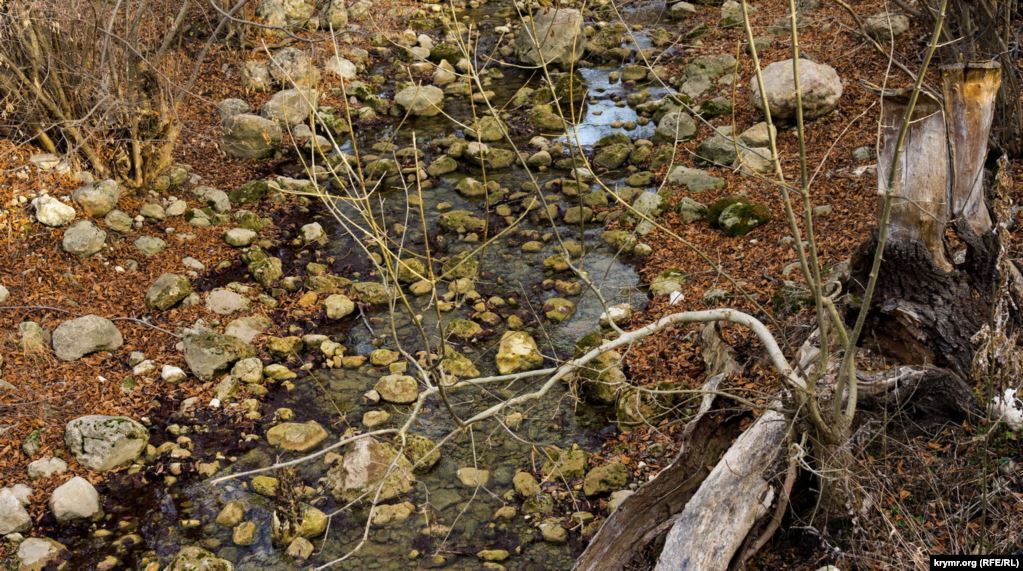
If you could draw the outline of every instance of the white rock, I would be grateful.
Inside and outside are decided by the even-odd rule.
[[[29,570],[36,570],[57,568],[61,561],[67,554],[66,547],[58,542],[48,538],[39,538],[33,537],[25,540],[18,546],[17,557],[22,569]]]
[[[99,495],[91,483],[79,476],[75,476],[53,491],[49,503],[50,508],[57,520],[62,523],[78,519],[90,519],[102,513]]]
[[[357,68],[354,63],[337,55],[333,55],[327,62],[324,69],[329,73],[335,75],[344,80],[351,80],[356,78],[357,74]]]
[[[1003,422],[1011,429],[1015,431],[1023,430],[1023,400],[1017,397],[1018,390],[1010,388],[1005,390],[1003,394],[995,397],[989,407],[992,417]]]
[[[179,367],[171,365],[164,365],[161,370],[161,378],[166,382],[175,384],[183,381],[188,377],[185,371]]]
[[[35,209],[36,220],[45,225],[53,227],[60,227],[68,224],[75,219],[75,212],[74,208],[49,195],[44,195],[33,200],[32,203]]]
[[[30,463],[27,468],[28,474],[31,479],[36,479],[48,477],[65,473],[68,467],[66,462],[62,459],[53,457],[47,457],[38,459]]]
[[[0,536],[18,532],[24,532],[31,528],[32,521],[23,504],[17,494],[10,488],[2,488],[0,491]]]

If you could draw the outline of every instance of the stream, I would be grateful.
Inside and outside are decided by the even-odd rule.
[[[356,569],[401,569],[409,566],[480,569],[477,552],[484,549],[506,549],[514,555],[502,564],[515,569],[568,569],[585,544],[576,533],[564,544],[542,541],[534,523],[521,515],[507,521],[494,520],[494,512],[503,505],[519,505],[512,495],[512,478],[517,470],[540,471],[542,446],[579,447],[592,452],[619,429],[610,421],[615,411],[592,406],[574,397],[563,383],[545,397],[516,409],[526,419],[514,434],[497,421],[484,421],[447,443],[436,466],[418,475],[412,491],[395,501],[412,501],[419,511],[403,522],[372,529],[363,547],[337,567]],[[120,496],[113,483],[109,513],[120,519],[113,543],[107,533],[59,538],[74,551],[73,568],[90,568],[108,555],[154,551],[165,562],[184,545],[199,544],[243,570],[311,568],[342,557],[362,539],[368,509],[358,506],[333,516],[325,538],[315,539],[316,552],[301,564],[273,544],[269,525],[274,501],[252,492],[244,479],[215,485],[197,477],[184,477],[172,488],[156,483]],[[317,420],[336,438],[350,428],[363,429],[359,421],[367,410],[386,410],[392,415],[385,428],[399,427],[408,411],[408,405],[366,405],[363,396],[385,372],[368,364],[356,370],[320,368],[295,380],[293,390],[272,389],[262,409],[267,420],[281,407],[294,411],[294,422]],[[552,278],[541,262],[558,251],[556,239],[545,241],[543,251],[524,254],[520,244],[553,231],[548,223],[528,215],[509,239],[497,241],[483,251],[475,287],[483,299],[516,300],[520,314],[539,313],[546,298],[565,296],[543,282]],[[624,103],[630,90],[614,77],[620,66],[580,68],[587,87],[587,103],[575,135],[585,148],[612,132],[622,131],[633,139],[651,137],[654,123],[636,124],[639,115]],[[578,241],[586,251],[578,262],[609,304],[628,303],[637,309],[647,303],[636,270],[600,240],[601,223],[566,226],[558,217],[561,238]],[[377,348],[396,349],[395,337],[410,355],[425,348],[418,326],[405,311],[374,310],[307,333],[322,333],[347,346],[349,355],[365,355]],[[598,328],[598,319],[605,309],[596,294],[584,287],[572,316],[560,324],[541,319],[530,329],[548,363],[571,357],[577,340]],[[483,179],[479,170],[464,169],[432,179],[435,186],[422,192],[431,246],[448,256],[480,246],[437,231],[438,205],[483,215],[483,199],[462,197],[454,188],[466,174]],[[457,134],[444,116],[410,119],[398,129],[394,120],[381,128],[360,130],[356,135],[364,153],[383,140],[407,148],[414,130],[418,146],[428,149],[432,140]],[[236,443],[238,433],[212,423],[209,432],[193,435],[198,450],[238,449],[238,459],[226,469],[236,471],[273,464],[278,453],[262,439],[253,443]],[[535,378],[478,390],[460,391],[451,396],[453,411],[463,415],[537,388],[543,380]],[[315,203],[312,218],[327,227],[332,240],[324,253],[334,258],[333,268],[367,268],[360,249],[322,206]],[[248,506],[245,519],[260,522],[253,545],[234,545],[231,528],[214,524],[218,512],[229,500],[241,500]],[[423,409],[411,431],[437,441],[457,427],[440,399],[432,398]],[[493,359],[505,324],[497,323],[477,343],[458,346],[483,375],[497,374]],[[507,68],[487,86],[496,92],[495,107],[501,108],[530,79],[523,70]],[[495,2],[468,13],[482,30],[506,23],[510,9]],[[531,180],[518,163],[509,169],[487,172],[486,177],[514,193]],[[381,205],[387,221],[403,221],[406,204],[404,193],[392,190],[382,193]],[[490,470],[490,482],[478,489],[460,484],[455,471],[472,465]],[[429,305],[430,296],[411,297],[424,329],[436,338],[437,314]],[[298,479],[312,487],[327,471],[323,456],[298,468]],[[448,95],[444,110],[463,122],[472,117],[468,97]],[[424,243],[419,220],[409,220],[403,239],[418,251]],[[328,514],[342,506],[326,492],[310,502]],[[443,320],[473,317],[471,302],[444,314]],[[567,171],[555,168],[535,174],[539,183],[569,175]],[[596,507],[579,492],[571,511],[596,511]],[[520,150],[529,148],[530,134],[513,137]],[[571,197],[556,193],[561,211],[573,205]],[[271,424],[264,419],[251,432],[262,436]],[[437,531],[424,534],[424,511]],[[182,526],[182,521],[198,521],[198,525]],[[506,141],[490,144],[507,148]]]

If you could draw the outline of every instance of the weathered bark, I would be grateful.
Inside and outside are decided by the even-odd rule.
[[[892,212],[889,225],[890,241],[894,243],[922,243],[936,267],[947,272],[953,268],[945,253],[944,230],[949,220],[948,185],[949,166],[946,130],[940,103],[931,97],[921,95],[914,109],[910,126],[901,153],[897,148],[898,135],[909,104],[908,93],[902,91],[885,95],[881,121],[881,147],[878,159],[878,190],[882,197],[888,193],[889,173],[894,167],[895,175],[890,193],[892,197]]]
[[[995,103],[1001,81],[1001,68],[997,62],[984,62],[943,67],[942,77],[952,174],[951,183],[952,215],[962,220],[975,235],[983,235],[991,230],[991,220],[984,198],[984,166],[987,156],[988,140],[995,112]]]
[[[896,413],[908,414],[918,425],[972,420],[983,415],[983,408],[971,389],[961,377],[946,369],[931,367],[919,367],[901,366],[875,376],[861,376],[859,384],[860,406],[865,410],[884,410],[889,417]]]

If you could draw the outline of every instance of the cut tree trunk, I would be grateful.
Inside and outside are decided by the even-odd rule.
[[[998,283],[1000,242],[992,230],[992,223],[985,199],[983,172],[999,74],[995,64],[946,67],[943,80],[946,96],[943,109],[933,98],[921,96],[900,157],[893,161],[899,125],[906,112],[906,93],[886,95],[882,121],[882,148],[878,163],[879,188],[884,195],[890,171],[894,167],[892,218],[864,342],[872,342],[876,349],[906,364],[947,366],[965,379],[970,376],[974,351],[972,338],[991,317],[993,293]],[[877,242],[876,234],[862,245],[852,258],[849,292],[862,297]],[[957,251],[949,261],[945,240],[951,216],[956,216]]]

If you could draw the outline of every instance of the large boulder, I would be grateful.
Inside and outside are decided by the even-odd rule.
[[[799,78],[802,94],[804,118],[811,119],[825,115],[835,109],[843,92],[843,85],[835,69],[827,65],[801,59],[799,63]],[[783,120],[794,120],[797,112],[796,95],[792,58],[769,64],[762,72],[767,101],[773,118]],[[751,78],[752,101],[757,108],[763,110],[763,104],[757,77]]]
[[[179,274],[165,273],[152,283],[145,296],[145,305],[151,309],[164,310],[172,307],[193,292],[192,286],[187,277]]]
[[[212,332],[204,332],[186,336],[184,340],[184,347],[185,359],[191,371],[199,378],[203,380],[212,380],[218,373],[227,372],[234,363],[241,359],[250,357],[254,355],[253,347],[236,337]]]
[[[94,486],[87,480],[78,476],[75,476],[54,490],[51,495],[49,502],[49,506],[56,519],[61,523],[82,519],[94,519],[102,514],[99,495]]]
[[[222,150],[229,155],[239,158],[248,159],[263,159],[271,157],[279,150],[282,138],[282,129],[275,121],[251,114],[239,114],[231,117],[225,122],[222,144]]]
[[[145,450],[149,440],[149,433],[145,426],[127,417],[121,416],[90,415],[77,418],[67,423],[65,430],[65,445],[80,464],[94,471],[101,472],[111,470],[132,462]]]
[[[497,354],[495,358],[499,373],[503,375],[535,369],[542,365],[544,359],[538,348],[536,343],[532,336],[522,331],[507,331],[501,338]]]
[[[317,104],[318,93],[315,89],[295,88],[297,89],[285,89],[277,92],[262,106],[262,115],[281,124],[293,127],[308,121],[311,113],[315,112]]]
[[[434,116],[440,113],[443,107],[444,91],[434,85],[416,85],[407,87],[396,93],[394,101],[412,115],[423,116]]]
[[[117,182],[113,180],[105,180],[100,182],[87,184],[74,191],[73,198],[85,212],[91,216],[104,216],[115,208],[120,197],[121,191]]]
[[[584,54],[586,46],[586,39],[583,33],[583,16],[579,10],[568,8],[546,8],[534,14],[532,18],[524,23],[515,44],[515,53],[521,63],[528,65],[539,66],[544,64],[566,66],[573,64]]]
[[[55,329],[52,335],[52,345],[57,357],[65,361],[74,361],[88,354],[99,351],[114,351],[123,344],[123,337],[115,325],[108,319],[94,315],[87,315],[64,322]]]
[[[352,443],[341,461],[334,464],[325,478],[335,498],[345,502],[352,502],[360,497],[371,502],[375,496],[379,502],[392,499],[411,490],[414,479],[412,464],[406,457],[391,446],[371,438],[364,438]]]
[[[91,220],[80,220],[66,229],[62,239],[62,248],[67,252],[80,258],[85,258],[94,255],[103,249],[107,235],[105,231],[97,227]]]

